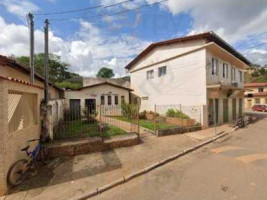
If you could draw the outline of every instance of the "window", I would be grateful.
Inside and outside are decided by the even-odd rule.
[[[242,71],[239,70],[240,83],[241,82],[243,82],[243,75]]]
[[[153,70],[149,70],[148,72],[147,70],[147,77],[148,81],[149,79],[153,79],[154,77],[154,71]]]
[[[233,66],[231,69],[231,80],[234,81],[236,80],[236,70]]]
[[[228,65],[225,63],[223,63],[223,78],[228,78]]]
[[[264,92],[264,88],[260,87],[259,89],[258,87],[258,92]]]
[[[212,58],[212,75],[218,75],[218,60],[214,58]]]
[[[108,96],[108,105],[111,105],[112,103],[112,97],[110,96]]]
[[[256,104],[260,104],[260,99],[258,98],[256,98],[255,101]]]
[[[101,98],[101,105],[105,105],[105,96],[102,95]]]
[[[118,96],[116,94],[115,99],[115,105],[118,105]]]
[[[121,103],[124,103],[125,101],[125,96],[121,96]]]
[[[166,66],[158,68],[158,77],[162,77],[162,76],[166,75]]]
[[[265,104],[267,104],[267,98],[265,98]]]

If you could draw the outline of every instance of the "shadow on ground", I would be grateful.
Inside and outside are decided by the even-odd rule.
[[[105,152],[90,154],[81,155],[73,157],[65,157],[53,159],[48,165],[40,167],[38,174],[33,177],[29,177],[19,186],[11,189],[10,193],[14,193],[27,190],[48,186],[54,185],[79,179],[114,170],[123,167],[117,155],[114,150],[110,150]]]

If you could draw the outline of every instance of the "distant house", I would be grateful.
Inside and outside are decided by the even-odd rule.
[[[12,59],[0,55],[0,164],[0,195],[5,194],[8,190],[6,179],[9,167],[16,161],[25,157],[25,153],[20,150],[27,145],[27,141],[31,139],[39,138],[41,133],[41,128],[40,105],[44,97],[44,78],[37,74],[35,74],[35,82],[32,86],[30,83],[30,69],[21,65]],[[49,86],[49,103],[52,114],[52,120],[59,120],[63,115],[63,108],[62,110],[64,99],[64,91],[50,83]]]
[[[101,105],[106,106],[117,106],[121,105],[122,102],[129,103],[131,98],[131,93],[132,89],[119,85],[110,82],[104,81],[106,82],[101,82],[87,85],[83,87],[76,90],[65,90],[66,106],[71,110],[79,110],[79,114],[80,112],[81,114],[84,109],[88,109],[89,113],[93,113],[95,112],[97,107]]]
[[[247,109],[251,109],[253,105],[258,104],[267,104],[267,83],[246,83],[245,86],[245,108]]]
[[[198,121],[204,126],[213,125],[215,121],[220,124],[228,122],[236,119],[243,114],[244,86],[244,70],[248,69],[251,63],[246,58],[213,32],[208,32],[201,34],[178,38],[151,44],[125,67],[130,72],[131,83],[131,87],[134,91],[133,93],[141,98],[141,110],[153,111],[155,104],[168,106],[179,104],[183,106],[193,106],[197,107],[201,106],[201,114]]]

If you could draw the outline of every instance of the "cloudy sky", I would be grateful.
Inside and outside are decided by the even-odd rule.
[[[35,46],[36,52],[43,52],[43,22],[47,17],[50,21],[50,52],[54,53],[61,56],[63,61],[71,64],[70,70],[78,73],[84,76],[93,76],[100,68],[104,66],[113,68],[117,76],[125,75],[124,66],[142,50],[152,42],[173,38],[186,35],[208,31],[213,31],[219,35],[247,57],[253,62],[263,65],[267,64],[267,0],[172,0],[119,15],[113,15],[119,12],[129,9],[133,9],[147,4],[151,4],[161,0],[136,0],[108,8],[100,7],[96,9],[84,10],[80,12],[52,15],[39,15],[45,13],[50,13],[103,5],[110,5],[116,3],[126,1],[124,0],[43,0],[0,0],[0,54],[20,56],[29,54],[29,33],[27,21],[25,16],[29,12],[35,13]],[[67,19],[63,21],[56,21],[60,19]],[[114,16],[104,16],[105,14]]]

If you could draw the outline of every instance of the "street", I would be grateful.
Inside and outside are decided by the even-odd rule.
[[[142,199],[149,200],[155,199],[210,200],[240,199],[245,200],[263,200],[267,199],[267,191],[266,187],[267,183],[267,147],[266,143],[267,139],[267,119],[265,118],[246,128],[238,130],[232,134],[197,151],[174,161],[149,173],[110,190],[91,199],[97,200],[114,199],[119,200],[125,199],[129,200],[134,199]]]

